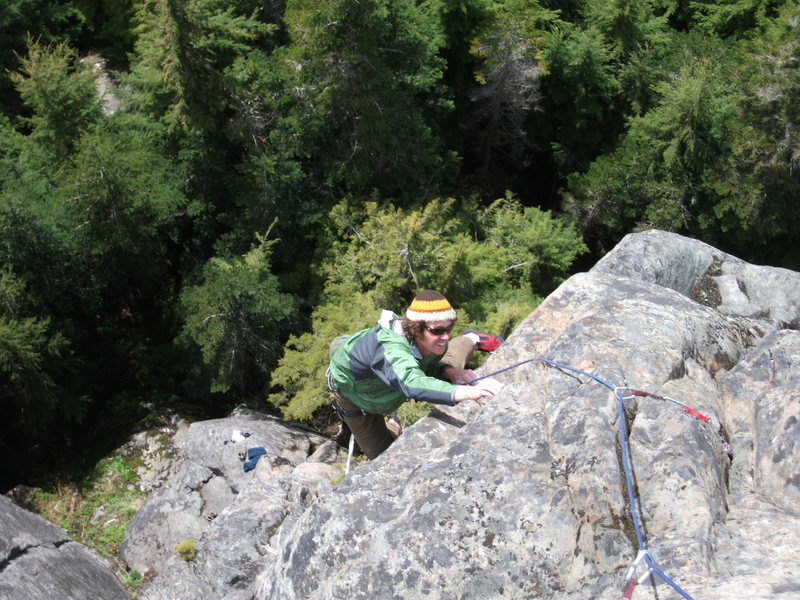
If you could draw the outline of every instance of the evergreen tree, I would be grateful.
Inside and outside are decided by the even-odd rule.
[[[0,259],[0,439],[5,458],[0,469],[0,488],[18,483],[22,477],[38,474],[45,463],[50,468],[61,465],[66,453],[61,453],[46,463],[39,461],[55,447],[69,442],[73,429],[88,414],[89,404],[80,369],[83,363],[76,345],[86,324],[74,318],[84,310],[91,311],[94,306],[84,266],[78,261],[69,237],[61,228],[63,214],[53,200],[55,185],[52,179],[52,158],[39,146],[17,132],[5,121],[0,126]]]
[[[20,69],[19,58],[25,55],[31,39],[44,46],[61,43],[69,44],[71,40],[78,38],[84,30],[85,20],[83,13],[73,2],[52,2],[48,0],[4,0],[0,5],[0,47],[3,51],[0,55],[0,110],[9,116],[20,114],[23,110],[18,96],[8,75]]]
[[[27,56],[20,58],[20,71],[12,74],[11,78],[24,102],[33,112],[32,116],[23,120],[32,128],[32,138],[50,150],[57,161],[62,161],[71,153],[80,134],[100,118],[100,104],[90,66],[82,64],[79,60],[76,51],[64,43],[44,46],[28,39]]]
[[[116,313],[122,310],[134,312],[156,310],[163,298],[171,296],[170,287],[175,282],[173,270],[169,265],[171,247],[175,243],[178,220],[184,218],[187,203],[172,162],[165,158],[162,138],[157,127],[151,128],[123,115],[118,115],[81,137],[68,164],[63,167],[59,179],[59,193],[66,207],[65,214],[88,261],[92,264],[93,275],[103,287],[108,311]]]
[[[243,0],[233,3],[221,0],[135,0],[134,15],[136,40],[129,75],[122,80],[131,91],[126,96],[125,108],[165,128],[150,128],[165,141],[162,152],[171,159],[184,196],[192,200],[177,239],[185,276],[201,268],[219,245],[223,251],[243,252],[249,244],[258,222],[249,222],[248,215],[237,214],[241,206],[240,197],[258,193],[241,182],[236,166],[241,160],[243,150],[241,137],[236,133],[241,124],[240,114],[253,96],[241,88],[235,73],[244,57],[259,52],[253,48],[268,44],[270,33],[275,28],[258,19],[260,4],[252,0]],[[231,229],[237,233],[240,246],[226,248],[227,240],[220,241],[220,236]]]
[[[281,94],[289,94],[292,102],[279,112],[280,119],[272,136],[274,151],[296,157],[313,181],[330,188],[336,196],[341,191],[367,195],[372,188],[405,200],[429,196],[453,175],[454,157],[443,144],[438,122],[453,106],[442,81],[445,63],[438,53],[445,42],[438,0],[366,0],[357,4],[348,0],[298,1],[288,3],[284,19],[292,42],[279,54]]]
[[[686,60],[677,73],[653,87],[658,99],[654,107],[644,114],[630,119],[627,133],[614,153],[597,158],[585,175],[574,174],[568,179],[573,209],[586,230],[594,230],[592,237],[605,237],[600,231],[615,232],[604,247],[609,250],[621,234],[637,227],[654,227],[701,236],[715,210],[717,198],[706,184],[706,174],[720,168],[731,147],[731,127],[736,115],[734,90],[727,84],[727,71],[736,61],[737,55],[729,52],[721,44],[716,46],[716,55],[708,52],[694,54],[687,45]],[[685,41],[692,43],[696,38],[687,35]],[[704,43],[701,47],[709,51],[709,45]]]
[[[587,22],[596,25],[606,39],[610,42],[612,55],[618,60],[622,61],[643,47],[663,38],[662,32],[666,29],[666,18],[655,16],[652,10],[651,3],[647,0],[596,0],[586,4],[585,17]]]
[[[722,38],[745,38],[756,37],[767,25],[769,19],[775,17],[780,6],[784,4],[784,0],[724,0],[718,1],[705,0],[691,3],[695,11],[694,19],[698,26],[709,33]]]
[[[23,429],[29,427],[32,433],[40,433],[54,417],[69,420],[79,420],[82,415],[81,403],[59,404],[65,398],[53,379],[55,363],[67,348],[67,340],[53,328],[49,319],[25,315],[25,291],[22,282],[7,270],[0,273],[0,404],[4,427],[8,435],[8,425],[12,423]]]
[[[270,265],[271,243],[261,238],[259,244],[242,256],[233,259],[213,258],[206,264],[202,283],[184,289],[180,298],[186,314],[183,336],[201,349],[203,360],[211,369],[210,390],[216,392],[258,393],[263,389],[276,362],[281,341],[292,320],[294,305],[292,297],[281,292],[277,279],[271,272]]]
[[[541,84],[544,98],[542,118],[537,119],[537,124],[551,144],[555,160],[564,173],[583,170],[588,162],[614,145],[621,128],[619,108],[620,85],[614,58],[614,47],[594,24],[586,28],[566,27],[555,32],[541,56],[547,73]]]
[[[737,98],[738,118],[734,120],[731,147],[725,167],[708,172],[709,185],[719,197],[713,214],[708,215],[705,226],[719,243],[727,244],[737,253],[757,257],[759,261],[800,269],[800,245],[796,233],[800,228],[800,209],[796,200],[800,191],[800,172],[797,167],[800,155],[800,80],[797,67],[800,48],[797,25],[800,17],[800,5],[794,2],[788,4],[777,18],[771,21],[762,39],[744,43],[746,60],[737,67],[733,81],[741,93]]]
[[[473,43],[472,52],[480,60],[475,75],[478,85],[470,95],[474,105],[471,116],[475,122],[471,129],[479,159],[481,179],[488,179],[499,164],[507,163],[518,170],[527,167],[535,150],[535,137],[530,136],[529,115],[537,110],[541,110],[542,102],[540,81],[544,73],[540,60],[541,53],[546,45],[548,31],[559,24],[556,14],[542,8],[537,2],[529,0],[515,0],[492,3],[488,10],[490,17]]]
[[[222,0],[136,0],[135,9],[136,39],[130,75],[125,81],[136,91],[131,99],[133,108],[161,121],[174,130],[197,133],[213,129],[215,117],[221,114],[230,104],[232,95],[231,82],[225,72],[237,56],[249,51],[249,46],[271,30],[252,16],[239,12],[238,7]]]

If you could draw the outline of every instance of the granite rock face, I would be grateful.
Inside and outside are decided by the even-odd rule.
[[[109,600],[124,600],[131,597],[100,556],[85,546],[71,540],[63,529],[20,507],[5,496],[0,496],[0,600],[59,600],[101,598]]]
[[[483,374],[514,366],[496,377],[505,383],[504,391],[481,407],[474,402],[438,411],[408,429],[389,450],[316,499],[298,518],[285,522],[270,539],[255,591],[257,600],[550,598],[555,599],[620,598],[629,568],[644,545],[659,571],[687,596],[712,600],[800,597],[800,573],[796,558],[800,549],[800,331],[800,273],[751,265],[697,241],[658,231],[629,235],[589,272],[571,277],[526,319],[481,370]],[[633,590],[632,598],[680,598],[668,581],[655,575]],[[626,473],[634,486],[635,520],[626,485]],[[706,423],[683,410],[684,405],[709,418]],[[623,438],[631,452],[627,470],[622,452]],[[639,579],[647,571],[643,560],[634,574]],[[631,389],[658,396],[633,395]]]
[[[331,481],[341,477],[342,449],[321,436],[287,425],[268,415],[241,407],[225,418],[192,423],[176,441],[176,452],[184,457],[167,481],[149,496],[130,524],[122,548],[121,556],[128,566],[142,574],[148,583],[139,598],[156,600],[173,599],[212,600],[218,598],[253,598],[255,578],[272,558],[269,542],[281,524],[288,524],[320,494],[333,488]],[[245,469],[247,452],[253,449],[264,449],[251,469]],[[193,556],[180,556],[175,547],[186,542],[192,544]]]

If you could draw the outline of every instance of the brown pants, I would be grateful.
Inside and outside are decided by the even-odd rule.
[[[375,458],[388,448],[396,438],[395,434],[388,429],[383,414],[365,414],[356,416],[342,416],[342,420],[346,423],[359,446],[366,456],[371,459]],[[474,349],[474,344],[470,338],[463,336],[459,336],[449,341],[447,350],[441,361],[459,370],[464,368]],[[343,409],[347,411],[356,411],[361,410],[342,395],[337,392],[335,401]]]

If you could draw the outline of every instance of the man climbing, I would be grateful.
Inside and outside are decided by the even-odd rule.
[[[495,395],[503,386],[493,378],[483,379],[471,385],[463,385],[478,376],[465,366],[474,350],[495,351],[502,341],[494,336],[473,330],[466,330],[462,335],[451,339],[450,334],[457,317],[456,312],[442,294],[431,290],[423,290],[415,297],[403,318],[385,310],[378,325],[347,336],[333,354],[327,375],[329,387],[335,396],[335,408],[352,433],[361,450],[371,459],[382,453],[400,433],[399,424],[386,421],[383,415],[391,413],[409,398],[439,404],[454,405],[465,400],[477,400]]]

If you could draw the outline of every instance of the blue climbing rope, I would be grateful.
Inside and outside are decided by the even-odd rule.
[[[629,505],[638,547],[638,553],[626,576],[626,584],[622,596],[622,600],[629,600],[637,584],[644,583],[649,576],[654,573],[669,585],[686,600],[694,600],[691,596],[682,589],[657,566],[646,546],[639,518],[639,510],[634,490],[624,404],[624,399],[636,396],[651,396],[659,399],[672,401],[680,405],[687,414],[704,421],[709,421],[708,417],[670,398],[614,385],[592,373],[547,359],[538,357],[524,360],[512,365],[471,380],[466,384],[471,384],[485,378],[491,377],[529,363],[538,362],[563,370],[586,376],[606,387],[613,392],[618,402],[619,420],[620,428],[619,433]],[[649,568],[645,575],[637,580],[635,576],[636,568],[642,559]],[[623,396],[623,390],[631,391],[631,396]]]

